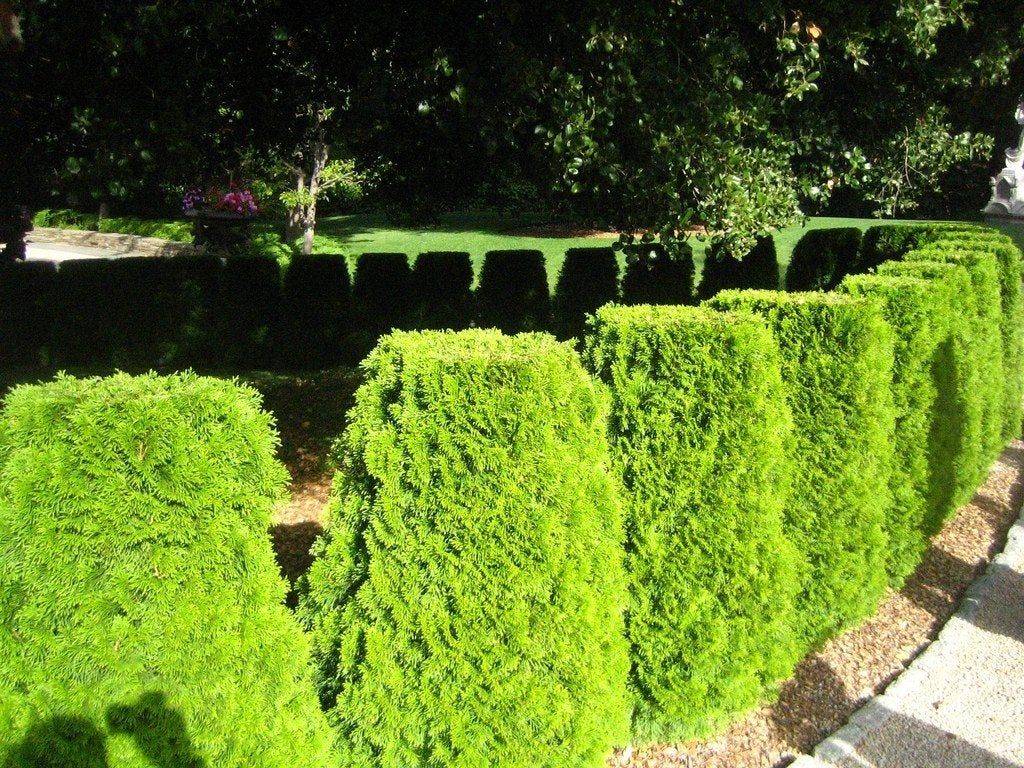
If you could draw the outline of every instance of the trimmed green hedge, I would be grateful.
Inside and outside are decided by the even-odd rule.
[[[340,450],[340,467],[329,507],[329,522],[299,607],[314,638],[321,700],[337,728],[342,764],[354,768],[466,767],[523,768],[602,766],[606,753],[628,737],[627,657],[622,614],[627,597],[621,547],[622,523],[605,434],[607,398],[587,375],[571,347],[542,335],[503,336],[494,330],[455,332],[396,333],[384,338],[364,364],[367,382],[360,388]]]
[[[557,280],[553,303],[554,327],[557,336],[561,339],[583,339],[587,315],[594,313],[598,308],[617,299],[619,291],[619,266],[617,256],[612,248],[574,248],[567,251]]]
[[[861,231],[857,227],[809,230],[803,235],[794,248],[785,276],[785,286],[788,291],[834,290],[845,276],[853,272],[856,268],[862,237]]]
[[[892,503],[889,484],[895,414],[891,399],[893,336],[876,303],[831,293],[784,293],[764,291],[725,291],[709,303],[716,309],[749,311],[765,318],[781,350],[784,387],[794,416],[796,482],[788,508],[787,531],[810,566],[797,601],[797,619],[807,645],[814,645],[872,612],[886,584],[885,526]]]
[[[218,295],[212,316],[212,336],[217,348],[215,363],[219,368],[268,367],[272,365],[274,352],[274,333],[280,318],[282,295],[282,282],[280,266],[276,260],[262,256],[239,256],[226,259],[220,274]]]
[[[354,326],[366,336],[359,345],[362,355],[371,348],[379,336],[392,330],[406,327],[412,307],[412,275],[407,254],[386,252],[382,253],[364,253],[357,260],[353,283]]]
[[[477,327],[499,329],[506,333],[544,330],[550,326],[550,300],[544,254],[537,250],[498,250],[488,252],[485,256],[476,293],[478,314]]]
[[[933,318],[940,339],[931,368],[937,396],[934,418],[928,444],[930,474],[929,487],[929,514],[925,526],[926,536],[938,532],[960,505],[971,499],[977,487],[979,466],[981,462],[982,402],[984,395],[979,386],[979,362],[973,352],[974,318],[963,310],[964,297],[972,293],[970,276],[965,268],[955,264],[921,261],[890,261],[878,266],[880,276],[907,277],[930,280],[939,292]]]
[[[926,531],[931,520],[942,516],[942,512],[929,507],[934,479],[930,470],[929,442],[937,419],[944,415],[937,412],[938,393],[933,372],[948,310],[945,304],[946,294],[934,281],[916,278],[874,275],[848,276],[838,288],[846,294],[879,300],[885,320],[894,328],[895,346],[892,389],[895,412],[894,461],[892,465],[891,485],[893,502],[886,523],[888,550],[887,570],[892,587],[899,589],[919,563],[927,544]]]
[[[1004,406],[1003,381],[1002,316],[998,262],[995,255],[989,251],[959,250],[941,244],[913,250],[907,257],[913,260],[958,264],[966,268],[971,278],[971,291],[960,298],[960,310],[973,318],[974,327],[972,345],[973,353],[978,366],[978,385],[982,402],[981,425],[981,452],[975,480],[975,487],[984,481],[991,463],[1001,452],[1003,447],[1003,410]]]
[[[664,305],[695,304],[694,289],[695,268],[691,248],[685,246],[681,255],[670,255],[659,243],[644,247],[650,252],[647,258],[635,261],[627,265],[621,286],[622,300],[625,305],[649,304]]]
[[[412,327],[419,329],[446,329],[459,330],[469,327],[473,318],[473,301],[472,286],[474,275],[469,252],[439,252],[422,252],[417,258],[412,271],[411,282],[414,299],[411,322]]]
[[[7,396],[0,418],[0,763],[11,768],[37,768],[41,749],[58,761],[59,737],[72,724],[120,768],[160,765],[284,768],[333,765],[330,733],[311,686],[308,643],[283,604],[285,588],[267,538],[273,504],[284,495],[287,475],[274,458],[276,439],[256,393],[228,382],[189,376],[132,378],[124,374],[105,379],[59,378],[50,384],[18,387]]]
[[[613,401],[610,432],[627,499],[627,560],[632,592],[627,631],[631,646],[635,738],[640,741],[687,739],[704,735],[760,702],[768,686],[790,674],[799,654],[793,627],[793,600],[801,582],[799,558],[783,532],[783,514],[791,481],[790,446],[791,415],[785,401],[778,349],[761,321],[687,307],[606,306],[596,313],[586,355],[591,369],[612,389]]]
[[[935,222],[914,224],[891,224],[872,226],[865,231],[856,267],[854,272],[865,272],[875,268],[887,261],[902,259],[907,252],[937,238],[953,233],[982,233],[995,231],[981,225],[962,222]]]
[[[735,258],[718,245],[713,246],[708,250],[704,264],[698,294],[702,300],[711,298],[723,290],[732,289],[760,289],[775,290],[779,288],[779,265],[774,240],[770,235],[758,238],[755,247],[741,259]]]

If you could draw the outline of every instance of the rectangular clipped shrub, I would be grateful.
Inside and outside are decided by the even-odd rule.
[[[1003,413],[1004,409],[1003,388],[1002,314],[998,262],[994,254],[987,251],[965,250],[950,246],[935,245],[917,249],[908,254],[907,259],[957,264],[965,267],[971,277],[971,290],[959,299],[960,311],[973,318],[972,348],[978,367],[978,385],[982,394],[981,453],[975,485],[980,485],[987,474],[990,465],[1003,449]]]
[[[47,262],[17,262],[0,265],[0,364],[11,365],[44,366],[49,363],[57,277],[55,264]]]
[[[131,257],[112,260],[109,266],[114,292],[106,298],[110,302],[112,342],[112,365],[121,369],[144,369],[166,365],[174,357],[180,329],[177,315],[179,298],[175,275],[169,259],[152,257]]]
[[[1001,328],[1003,351],[1003,430],[1002,435],[1004,443],[1021,436],[1022,407],[1024,403],[1024,294],[1022,290],[1022,253],[1009,236],[990,230],[965,232],[956,231],[945,233],[930,244],[931,248],[962,248],[992,252],[998,261],[1002,313]]]
[[[283,278],[283,306],[277,341],[279,362],[288,367],[324,367],[337,364],[344,359],[346,337],[350,331],[352,312],[351,284],[346,255],[297,255],[292,258]]]
[[[954,233],[982,233],[995,231],[982,225],[960,222],[939,222],[934,223],[878,225],[868,228],[864,234],[855,272],[865,272],[874,268],[887,261],[900,259],[911,250],[939,237]]]
[[[477,326],[484,328],[496,328],[508,333],[545,330],[550,327],[550,299],[544,254],[537,250],[495,250],[485,254],[479,282],[476,291],[477,313]]]
[[[115,306],[111,299],[117,290],[110,259],[75,259],[62,262],[58,268],[53,333],[54,362],[58,366],[107,366],[111,364],[116,343]]]
[[[647,304],[668,305],[694,304],[694,292],[694,282],[695,268],[691,247],[681,243],[679,252],[669,253],[660,243],[642,246],[642,253],[627,264],[622,283],[622,302],[627,305]]]
[[[963,310],[963,297],[971,295],[970,276],[965,268],[956,264],[910,261],[888,261],[878,267],[879,276],[906,277],[929,280],[939,292],[933,319],[939,339],[931,369],[936,391],[935,415],[927,444],[929,472],[929,514],[925,526],[926,535],[937,533],[960,505],[971,499],[977,486],[981,464],[982,402],[985,396],[979,386],[979,362],[973,351],[974,318]]]
[[[610,247],[572,248],[567,251],[556,284],[553,304],[554,326],[557,336],[561,339],[583,339],[587,315],[591,314],[604,305],[617,300],[619,291],[619,266],[616,252]]]
[[[893,501],[887,521],[888,559],[887,568],[891,585],[898,589],[917,566],[925,550],[930,521],[943,516],[942,510],[930,508],[932,475],[930,464],[929,442],[937,418],[944,416],[938,412],[938,391],[933,374],[948,309],[943,303],[948,295],[933,281],[919,278],[873,275],[853,275],[846,278],[838,287],[841,292],[854,296],[872,298],[880,303],[884,317],[894,330],[893,398],[895,411],[894,460],[892,468],[891,483]]]
[[[757,238],[756,246],[740,259],[725,250],[723,246],[716,244],[708,250],[702,272],[698,295],[701,300],[709,299],[725,289],[760,289],[775,290],[779,288],[779,267],[774,239],[770,235]]]
[[[627,569],[632,592],[626,633],[631,645],[631,686],[634,699],[634,738],[638,741],[688,739],[705,734],[758,703],[772,683],[789,675],[802,649],[793,629],[793,602],[804,569],[794,547],[784,534],[783,517],[791,481],[791,418],[782,382],[778,348],[761,320],[689,307],[653,306],[607,306],[597,311],[587,343],[587,363],[612,392],[610,432],[613,452],[625,492]]]
[[[495,331],[396,333],[384,338],[364,364],[366,375],[339,450],[340,467],[329,505],[329,520],[299,608],[313,635],[321,700],[337,728],[342,764],[351,768],[433,768],[483,766],[494,768],[599,768],[610,750],[628,739],[627,652],[622,623],[627,594],[622,561],[622,519],[606,438],[607,397],[582,367],[572,348],[544,335],[503,336]]]
[[[410,325],[417,329],[438,329],[463,330],[471,325],[473,318],[473,301],[472,286],[474,275],[469,252],[437,252],[419,253],[413,268],[411,278],[413,301],[412,315]]]
[[[354,334],[351,340],[354,354],[361,359],[374,345],[380,336],[394,329],[407,328],[412,306],[411,273],[408,256],[403,253],[364,253],[358,258],[353,279],[353,322]]]
[[[286,590],[266,534],[274,507],[285,494],[287,474],[275,459],[276,436],[255,392],[225,381],[189,376],[118,376],[105,379],[58,378],[50,383],[13,389],[0,411],[0,765],[16,768],[43,766],[108,766],[147,768],[152,766],[266,768],[338,765],[330,730],[312,686],[309,643],[283,602]]]
[[[261,256],[236,256],[225,260],[219,283],[219,288],[213,315],[213,335],[219,347],[216,367],[263,367],[271,365],[273,356],[273,331],[278,325],[281,309],[282,291],[280,266],[276,260]]]
[[[216,311],[224,265],[220,258],[212,256],[176,256],[167,260],[175,298],[173,316],[177,328],[172,359],[173,365],[182,366],[211,367],[216,365],[221,353],[215,331]]]
[[[785,276],[785,286],[788,291],[832,290],[849,274],[855,270],[862,239],[862,232],[855,227],[809,230],[803,235],[794,248]]]
[[[765,318],[781,350],[783,386],[794,418],[796,480],[787,511],[787,531],[809,565],[797,603],[797,620],[806,644],[815,644],[872,612],[886,586],[885,527],[892,502],[889,486],[895,414],[892,401],[893,334],[875,302],[832,293],[783,293],[763,291],[724,291],[709,303],[716,309],[745,311]]]

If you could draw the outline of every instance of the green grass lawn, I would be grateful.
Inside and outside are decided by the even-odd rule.
[[[615,237],[594,237],[572,238],[523,235],[515,231],[535,222],[518,220],[492,213],[463,213],[444,216],[436,226],[419,228],[395,226],[379,215],[358,215],[326,217],[319,222],[314,245],[314,253],[344,253],[349,255],[353,269],[358,255],[367,252],[402,252],[413,258],[421,252],[451,250],[470,252],[477,275],[486,251],[502,249],[534,249],[544,252],[552,288],[568,248],[610,245]],[[805,226],[793,226],[777,231],[774,235],[781,268],[784,272],[796,244],[807,230],[814,229],[856,226],[862,230],[880,223],[913,223],[905,220],[888,220],[817,217],[808,220]],[[698,276],[703,266],[706,244],[694,238],[692,242]]]

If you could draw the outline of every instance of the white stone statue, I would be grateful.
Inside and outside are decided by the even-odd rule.
[[[986,215],[1020,217],[1024,218],[1024,94],[1019,99],[1015,114],[1015,120],[1022,128],[1017,147],[1005,149],[1005,168],[991,180],[992,196],[983,211]]]

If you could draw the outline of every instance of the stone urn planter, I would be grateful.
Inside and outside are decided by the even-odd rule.
[[[226,211],[203,209],[185,211],[185,217],[191,221],[194,244],[209,253],[225,256],[243,255],[249,250],[252,240],[251,226],[255,217]]]
[[[0,206],[0,245],[5,246],[0,252],[0,262],[23,260],[26,255],[25,235],[33,229],[32,218],[27,208],[23,206]]]

